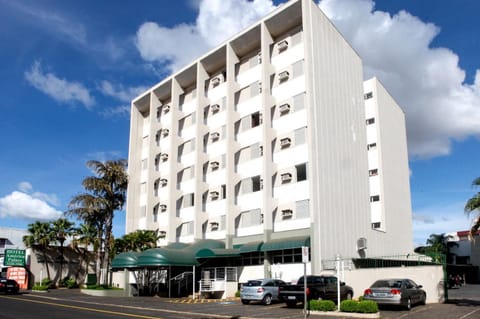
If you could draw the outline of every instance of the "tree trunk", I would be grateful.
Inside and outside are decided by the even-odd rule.
[[[105,242],[104,249],[105,253],[104,258],[104,262],[103,264],[106,270],[106,271],[103,284],[108,286],[109,282],[110,262],[111,256],[110,252],[111,246],[110,244],[112,231],[113,223],[113,212],[107,212],[108,216],[106,217],[105,226]]]
[[[42,248],[43,253],[43,256],[46,269],[47,273],[47,277],[50,281],[51,276],[50,278],[50,273],[48,263],[46,249],[45,247],[43,250]]]

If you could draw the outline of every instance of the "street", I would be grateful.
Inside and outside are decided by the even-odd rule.
[[[95,297],[82,294],[79,290],[67,290],[60,289],[45,293],[24,292],[18,295],[0,295],[0,318],[15,319],[47,318],[52,319],[84,319],[85,317],[98,319],[109,318],[176,319],[180,318],[193,319],[207,319],[260,318],[264,319],[299,318],[305,318],[301,308],[287,309],[283,303],[279,303],[268,306],[254,304],[248,305],[242,305],[239,300],[222,301],[188,302],[156,297]],[[480,319],[480,285],[468,285],[457,289],[449,289],[450,302],[445,304],[429,304],[415,307],[410,311],[398,309],[381,309],[381,319]],[[341,315],[337,316],[333,315],[326,316],[315,314],[310,314],[309,318],[328,318],[337,319],[350,317]]]

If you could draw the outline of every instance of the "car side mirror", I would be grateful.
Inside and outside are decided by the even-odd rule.
[[[340,286],[345,286],[347,284],[344,282],[340,282]]]
[[[418,285],[417,288],[418,289],[423,288],[423,286],[422,285]]]

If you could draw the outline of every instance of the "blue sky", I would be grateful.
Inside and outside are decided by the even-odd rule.
[[[128,157],[129,109],[131,99],[172,72],[266,14],[283,1],[256,0],[114,1],[0,0],[0,130],[0,226],[22,228],[37,219],[47,220],[58,217],[65,209],[71,197],[82,191],[81,180],[92,173],[85,168],[85,162],[91,159],[101,160]],[[470,187],[472,180],[479,175],[477,163],[480,153],[480,75],[476,76],[480,63],[477,58],[480,54],[480,24],[477,19],[480,3],[476,0],[407,0],[401,1],[379,0],[374,3],[370,0],[322,0],[319,4],[364,60],[365,78],[376,75],[404,109],[407,118],[415,244],[423,244],[430,234],[469,229],[471,221],[463,213],[463,204],[476,191]],[[124,233],[124,213],[118,213],[115,219],[114,233],[119,237]]]

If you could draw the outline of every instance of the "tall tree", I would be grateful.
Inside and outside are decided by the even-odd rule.
[[[470,235],[475,236],[480,227],[480,192],[477,192],[473,197],[469,199],[465,205],[465,206],[464,210],[467,215],[469,215],[474,212],[476,212],[476,217],[472,226],[470,230]],[[478,177],[472,183],[472,187],[477,188],[477,190],[480,185],[480,177]]]
[[[123,252],[132,251],[136,251],[140,252],[150,248],[155,248],[160,237],[159,238],[158,230],[137,230],[134,232],[129,233],[119,238],[115,239],[114,250],[115,254]]]
[[[47,250],[51,242],[55,240],[55,234],[52,230],[51,223],[49,222],[44,222],[36,221],[36,222],[29,224],[27,230],[30,234],[23,236],[23,241],[26,247],[29,247],[33,249],[39,249],[42,254],[44,263],[47,273],[47,277],[49,280],[51,279],[47,254]]]
[[[126,199],[127,181],[127,176],[126,169],[127,161],[123,159],[119,160],[112,160],[103,162],[99,161],[88,161],[87,165],[96,175],[84,178],[82,184],[87,193],[80,194],[71,199],[68,213],[75,214],[87,222],[97,227],[98,235],[100,242],[100,250],[103,250],[103,256],[97,255],[97,264],[108,271],[110,267],[111,255],[112,232],[114,212],[123,208]],[[97,268],[97,284],[100,278],[99,273],[100,269]],[[108,276],[104,276],[104,284],[108,284]]]
[[[73,228],[74,224],[66,218],[59,218],[51,223],[52,230],[53,232],[53,236],[58,243],[60,243],[60,256],[59,261],[60,265],[59,274],[56,278],[61,281],[63,276],[64,252],[64,246],[65,240],[73,234]]]

